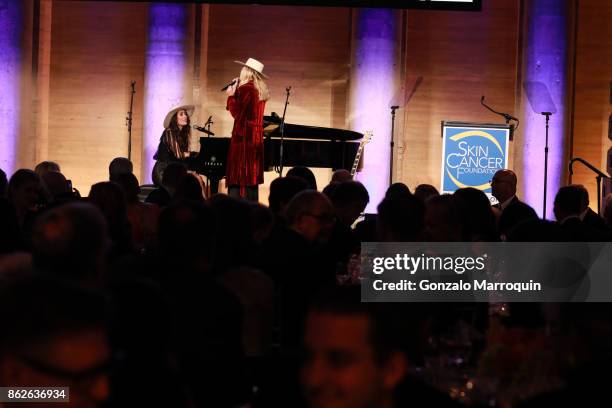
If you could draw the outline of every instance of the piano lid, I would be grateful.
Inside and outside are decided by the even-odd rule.
[[[350,141],[362,139],[364,134],[354,131],[340,129],[285,123],[284,128],[284,137],[294,139],[310,139],[336,141]],[[264,132],[267,136],[280,137],[280,123],[281,119],[274,111],[271,116],[264,116],[263,120]]]

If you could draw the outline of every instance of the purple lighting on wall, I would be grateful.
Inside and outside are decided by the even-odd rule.
[[[545,117],[540,112],[553,111],[550,119],[549,140],[547,202],[546,219],[552,219],[554,197],[561,184],[564,168],[564,141],[566,130],[566,116],[568,41],[568,8],[567,0],[533,0],[528,3],[528,26],[525,56],[525,71],[523,88],[526,96],[526,102],[524,106],[524,115],[523,172],[519,175],[522,182],[525,201],[530,205],[542,216],[543,202],[545,131]]]
[[[17,161],[16,162],[20,117],[20,83],[21,61],[21,48],[20,39],[22,26],[22,6],[20,1],[8,0],[0,0],[0,168],[4,170],[9,178],[16,169]]]
[[[357,9],[356,39],[353,72],[351,78],[351,128],[360,132],[373,130],[373,138],[365,149],[362,172],[357,173],[357,179],[363,183],[369,192],[370,200],[365,212],[375,212],[378,205],[383,198],[389,183],[391,117],[390,108],[395,91],[397,73],[397,11],[385,9]]]
[[[163,128],[163,121],[168,111],[173,108],[184,103],[185,87],[185,63],[187,56],[186,44],[188,24],[188,6],[179,4],[152,3],[149,7],[149,24],[145,74],[144,105],[144,128],[142,168],[144,181],[151,182],[151,173],[154,163],[153,156],[156,151]]]

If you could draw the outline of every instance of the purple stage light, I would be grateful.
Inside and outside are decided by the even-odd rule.
[[[396,93],[398,58],[397,46],[398,12],[394,10],[382,9],[357,9],[356,39],[353,72],[351,78],[351,128],[362,133],[373,129],[373,138],[365,149],[362,172],[357,173],[357,179],[363,183],[369,192],[370,200],[365,212],[376,212],[376,208],[384,196],[389,184],[389,163],[390,159],[391,115],[390,107],[393,103],[392,99]]]
[[[547,200],[546,219],[552,219],[554,197],[562,181],[564,166],[564,140],[566,132],[566,117],[568,42],[568,7],[567,0],[533,0],[528,3],[528,27],[526,44],[524,86],[527,102],[524,109],[523,171],[519,176],[522,181],[525,201],[543,217],[544,152],[545,146],[545,117],[540,113],[547,111],[554,113],[550,118],[549,141]]]
[[[151,173],[154,163],[153,156],[158,146],[159,140],[163,130],[163,121],[168,111],[173,108],[184,103],[185,89],[185,70],[187,54],[186,44],[188,24],[188,6],[179,4],[153,3],[149,7],[149,24],[145,71],[144,108],[143,169],[143,177],[147,182],[151,182]]]
[[[21,45],[20,41],[22,26],[22,2],[13,0],[0,0],[0,167],[10,177],[16,169],[17,161],[17,150],[19,134],[20,114],[20,85],[21,63]]]

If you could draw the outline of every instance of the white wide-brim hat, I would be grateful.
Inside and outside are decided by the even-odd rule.
[[[188,114],[191,119],[195,109],[195,105],[181,105],[183,106],[176,107],[169,111],[166,116],[163,123],[164,129],[168,128],[170,124],[171,119],[174,114],[181,110],[185,110]]]
[[[268,76],[264,74],[263,75],[263,70],[264,66],[261,62],[253,58],[248,58],[248,60],[244,63],[240,61],[234,61],[235,63],[248,67],[252,69],[261,75],[265,78],[268,78]]]

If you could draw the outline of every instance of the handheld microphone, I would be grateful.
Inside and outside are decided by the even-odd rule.
[[[222,92],[227,90],[229,87],[233,86],[236,82],[235,78],[234,80],[233,80],[221,89]]]

